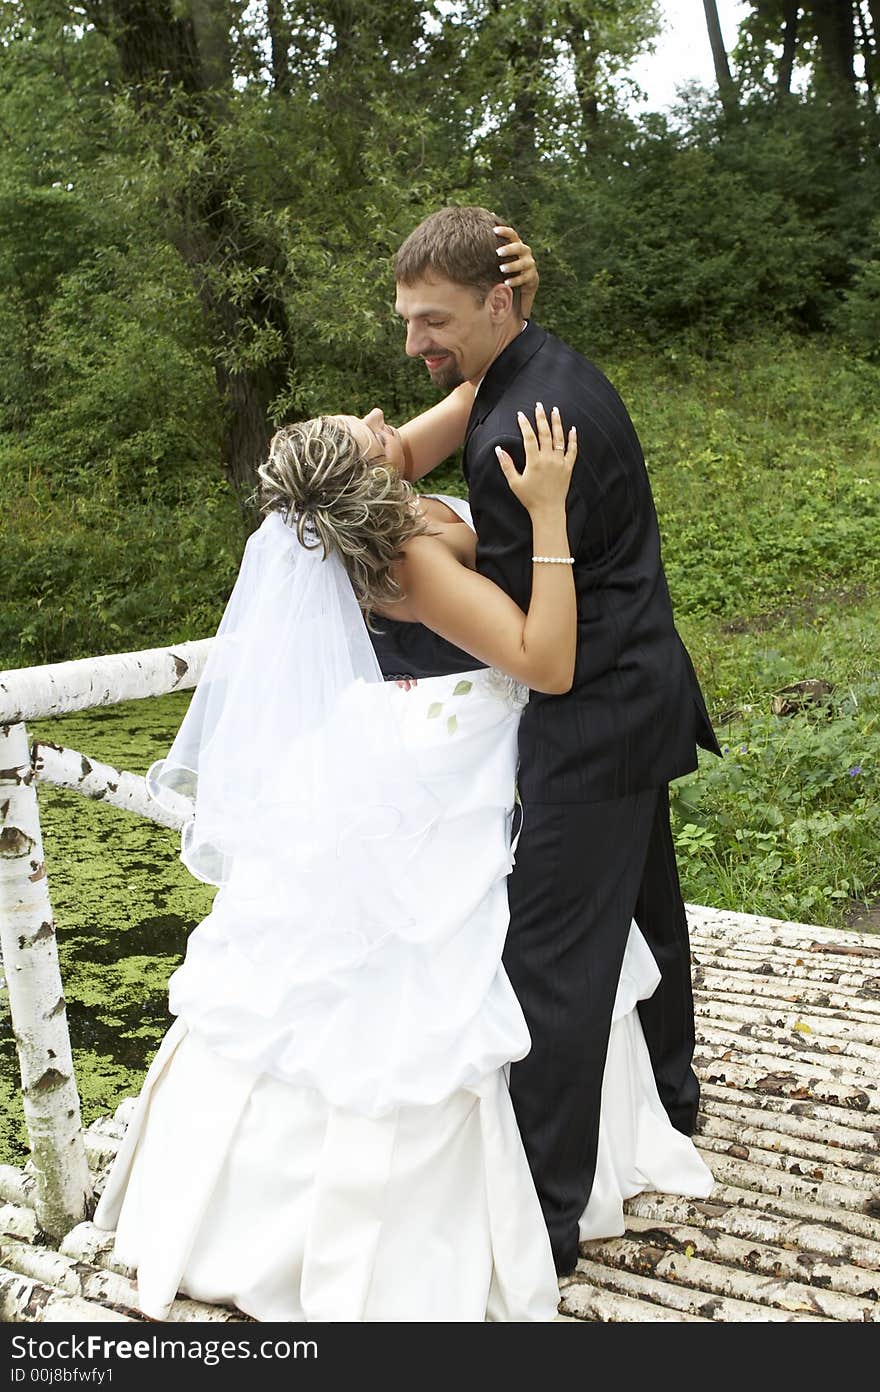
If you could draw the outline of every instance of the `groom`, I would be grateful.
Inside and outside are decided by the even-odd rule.
[[[521,722],[519,784],[524,820],[509,888],[511,921],[503,961],[528,1023],[533,1048],[509,1075],[513,1103],[561,1276],[573,1270],[578,1256],[578,1219],[591,1193],[596,1161],[602,1080],[616,990],[631,920],[635,918],[662,972],[661,986],[639,1009],[662,1101],[674,1125],[689,1135],[694,1129],[700,1092],[692,1067],[694,1027],[688,934],[669,823],[668,782],[697,767],[696,744],[720,753],[691,663],[674,625],[653,499],[638,438],[620,398],[598,369],[550,333],[520,317],[517,292],[503,284],[494,215],[482,208],[452,207],[433,213],[411,233],[394,257],[398,312],[407,326],[406,353],[422,359],[434,383],[447,392],[466,379],[479,385],[466,436],[463,462],[477,536],[477,568],[527,609],[533,568],[529,517],[507,484],[494,451],[500,445],[524,467],[517,412],[559,406],[566,431],[576,426],[579,450],[566,509],[578,609],[577,659],[573,688],[562,697],[532,693]],[[473,667],[473,660],[423,631],[408,634],[407,669],[414,676]]]

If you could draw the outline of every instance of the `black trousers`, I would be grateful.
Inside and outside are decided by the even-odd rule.
[[[700,1089],[692,1068],[694,1025],[688,931],[669,822],[668,790],[664,787],[592,805],[527,804],[509,888],[511,918],[503,962],[524,1012],[532,1038],[530,1054],[511,1067],[510,1088],[515,1112],[547,1225],[559,1274],[573,1270],[578,1256],[578,1220],[589,1198],[595,1173],[602,1082],[614,1000],[631,921],[634,917],[657,961],[663,980],[652,998],[638,1006],[662,1101],[675,1127],[690,1135],[695,1126]]]

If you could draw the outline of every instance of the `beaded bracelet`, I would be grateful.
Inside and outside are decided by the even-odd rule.
[[[574,556],[565,557],[532,555],[532,562],[539,563],[574,564]]]

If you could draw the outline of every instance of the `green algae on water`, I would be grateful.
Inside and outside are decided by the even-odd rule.
[[[84,1124],[114,1109],[124,1097],[138,1093],[145,1070],[170,1022],[167,1006],[167,980],[182,960],[189,931],[209,913],[216,889],[193,879],[179,860],[179,833],[79,794],[39,782],[38,795],[50,896],[56,928],[61,972]],[[29,738],[55,742],[132,772],[142,773],[169,749],[192,693],[176,693],[29,723]],[[0,1040],[0,1163],[22,1163],[27,1153],[18,1069],[5,993],[2,998],[3,1036]]]

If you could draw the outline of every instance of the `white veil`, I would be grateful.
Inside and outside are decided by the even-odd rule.
[[[272,911],[302,939],[294,953],[305,978],[356,964],[390,936],[419,937],[418,853],[440,811],[438,800],[420,783],[415,755],[407,748],[342,559],[300,542],[293,527],[279,512],[271,512],[247,542],[242,564],[203,674],[167,757],[153,764],[146,775],[149,794],[161,804],[167,792],[188,798],[192,812],[182,832],[181,859],[194,876],[235,895],[236,902],[259,901],[261,915]]]

